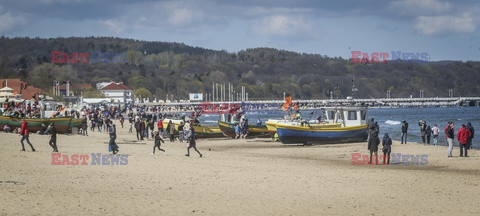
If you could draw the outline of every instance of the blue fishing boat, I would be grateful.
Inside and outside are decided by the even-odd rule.
[[[277,123],[276,126],[279,140],[284,144],[296,144],[298,143],[306,145],[315,144],[341,143],[358,142],[366,141],[367,137],[367,108],[363,107],[333,107],[329,108],[322,108],[322,112],[325,120],[318,124],[310,125],[307,123],[299,125],[298,124],[294,125],[286,123]]]

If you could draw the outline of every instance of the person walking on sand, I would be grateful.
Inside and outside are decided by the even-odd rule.
[[[183,143],[184,141],[184,130],[183,132],[184,128],[183,130],[184,126],[184,122],[182,121],[181,121],[178,127],[179,135],[178,137],[180,142]]]
[[[133,119],[131,115],[130,114],[128,119],[129,121],[129,133],[132,133]]]
[[[472,141],[474,137],[474,128],[469,121],[467,124],[467,129],[470,131],[471,135],[468,140],[468,145],[467,147],[468,149],[472,149],[472,143],[473,145]]]
[[[25,119],[23,119],[21,125],[20,131],[20,135],[22,136],[21,140],[22,150],[20,151],[25,151],[24,142],[23,142],[25,139],[30,146],[32,150],[32,152],[34,152],[36,151],[33,146],[29,140],[28,121],[27,123]]]
[[[454,136],[454,124],[453,122],[449,122],[448,127],[446,127],[446,134],[448,146],[448,157],[452,157],[453,144]]]
[[[428,125],[426,129],[426,136],[428,145],[430,145],[431,136],[432,132],[430,125]]]
[[[171,120],[170,120],[168,124],[167,129],[169,134],[170,140],[170,142],[174,142],[175,136],[174,138],[175,134],[175,126]]]
[[[193,148],[199,155],[201,157],[203,156],[198,150],[196,147],[195,135],[195,131],[193,127],[191,127],[190,130],[189,144],[187,148],[187,154],[184,156],[190,156],[189,151],[190,153],[190,148]]]
[[[49,145],[53,148],[53,152],[58,152],[58,149],[56,144],[57,140],[57,133],[56,129],[54,125],[54,123],[51,123],[49,127],[48,127],[46,132],[47,134],[51,134],[50,140],[49,141]]]
[[[459,142],[460,148],[460,157],[463,157],[463,150],[465,150],[465,157],[469,157],[467,155],[468,140],[471,136],[471,134],[470,132],[466,127],[463,123],[457,134],[457,138]]]
[[[87,127],[88,129],[87,122],[87,118],[84,114],[82,121],[82,132],[83,136],[88,136],[88,132]]]
[[[124,128],[124,123],[125,119],[123,115],[121,115],[120,118],[121,127]]]
[[[153,154],[155,154],[155,149],[158,148],[158,150],[163,151],[166,156],[166,152],[165,150],[160,148],[162,143],[164,143],[164,141],[159,134],[159,133],[160,132],[156,131],[152,133],[154,133],[154,141]]]
[[[118,153],[119,152],[118,147],[118,146],[115,141],[116,139],[116,128],[115,124],[112,123],[110,127],[108,128],[109,130],[110,139],[109,144],[114,155]]]
[[[426,122],[424,120],[420,120],[418,124],[419,124],[420,128],[421,135],[422,141],[425,145],[426,141],[426,127],[427,129]]]
[[[137,120],[135,123],[135,128],[136,132],[137,140],[143,140],[143,134],[141,132],[141,125],[140,120]]]
[[[408,124],[404,119],[402,122],[402,129],[401,144],[406,144],[407,142],[408,125]]]
[[[433,138],[433,145],[437,145],[438,141],[439,129],[436,124],[435,124],[433,128],[430,130],[432,130]]]
[[[191,127],[189,121],[186,121],[184,127],[183,126],[184,135],[184,139],[187,143],[188,142],[190,135],[190,129]]]
[[[392,141],[388,134],[389,133],[385,133],[385,134],[382,140],[383,149],[383,156],[384,154],[383,161],[383,165],[385,165],[385,160],[387,157],[387,164],[389,164],[390,160],[391,149]]]
[[[370,164],[372,164],[372,158],[373,152],[375,155],[375,160],[377,165],[378,163],[378,146],[380,143],[379,137],[378,136],[378,132],[376,131],[372,133],[369,141],[370,159],[369,165]]]

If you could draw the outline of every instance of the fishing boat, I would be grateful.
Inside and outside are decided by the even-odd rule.
[[[302,125],[294,125],[286,123],[277,123],[276,127],[279,140],[284,144],[294,144],[298,143],[306,145],[315,144],[340,143],[357,142],[367,141],[367,108],[363,107],[344,107],[340,108],[336,107],[330,107],[328,108],[322,108],[323,115],[325,119],[322,123],[315,125],[304,124]]]
[[[75,128],[80,129],[82,125],[82,120],[84,119],[78,118],[74,118],[73,120],[72,118],[71,127],[71,128]]]
[[[193,127],[195,131],[195,137],[198,138],[219,138],[224,137],[222,133],[222,132],[218,126],[212,126],[198,125],[194,125],[190,127]],[[170,120],[174,124],[175,128],[175,135],[178,136],[178,126],[181,124],[179,123],[183,120],[169,119],[164,119],[163,122],[163,127],[166,131],[166,129]]]
[[[270,119],[264,123],[266,124],[269,133],[273,135],[277,134],[277,124],[280,124],[294,126],[301,126],[308,125],[308,126],[313,128],[322,127],[324,128],[329,127],[329,128],[336,127],[341,127],[341,123],[329,123],[325,121],[320,123],[317,121],[302,121],[286,120]]]
[[[248,125],[248,133],[247,137],[251,137],[266,138],[270,137],[268,130],[266,125]],[[233,138],[236,136],[235,131],[235,126],[239,123],[237,122],[231,123],[222,121],[218,121],[218,124],[220,129],[224,136]]]
[[[58,133],[69,133],[71,130],[71,126],[72,118],[68,117],[66,118],[15,118],[7,116],[0,116],[0,128],[3,129],[4,125],[8,124],[14,131],[16,128],[20,128],[23,119],[28,123],[28,130],[31,132],[36,132],[42,129],[42,127],[47,126],[51,123],[54,123]]]

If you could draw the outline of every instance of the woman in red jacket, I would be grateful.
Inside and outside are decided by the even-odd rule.
[[[471,133],[466,127],[463,123],[462,125],[459,131],[458,130],[457,138],[460,144],[460,157],[463,157],[463,148],[465,151],[465,157],[467,157],[467,149],[468,139],[470,138],[471,134]]]
[[[23,141],[26,140],[27,142],[30,146],[32,150],[32,152],[35,152],[35,150],[33,146],[29,140],[28,122],[26,122],[23,118],[21,126],[20,134],[22,137],[21,142],[22,146],[22,150],[20,151],[25,151],[25,149]]]

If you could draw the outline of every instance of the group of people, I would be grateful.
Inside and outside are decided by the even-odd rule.
[[[178,127],[179,133],[179,138],[180,142],[184,142],[185,139],[188,143],[187,148],[187,154],[184,156],[190,156],[190,149],[193,148],[199,155],[201,157],[203,156],[196,147],[196,140],[195,131],[194,127],[189,126],[192,124],[188,121],[184,122],[183,119]],[[166,150],[160,148],[162,143],[165,143],[163,139],[163,120],[159,119],[157,123],[158,127],[158,131],[154,131],[154,141],[153,154],[155,154],[155,149],[162,151],[166,154]],[[170,142],[174,142],[175,138],[174,136],[175,132],[175,127],[174,123],[170,120],[166,130],[169,134]]]
[[[470,122],[463,124],[457,133],[457,139],[459,143],[460,151],[460,157],[468,157],[467,149],[472,149],[472,142],[475,132],[474,128]],[[377,155],[378,150],[378,146],[380,143],[380,139],[378,138],[379,130],[378,124],[371,118],[367,124],[368,132],[368,149],[370,152],[370,164],[372,161],[372,154]],[[418,124],[420,127],[420,135],[424,144],[430,144],[431,137],[433,136],[433,145],[437,145],[440,132],[440,130],[436,124],[432,127],[427,124],[425,120],[420,120]],[[448,144],[448,148],[447,153],[448,157],[452,157],[452,153],[455,136],[454,122],[448,122],[444,129],[445,136]],[[388,161],[390,157],[392,141],[386,132],[382,141],[384,157],[387,156]],[[401,144],[407,144],[408,124],[404,119],[401,126],[402,135],[401,136]]]
[[[378,147],[380,143],[379,133],[380,129],[378,123],[373,120],[375,119],[371,118],[368,122],[367,127],[368,130],[367,147],[370,152],[370,159],[369,163],[372,164],[372,160],[375,159],[375,164],[379,164],[378,161]],[[383,149],[382,147],[383,157],[383,164],[389,164],[390,162],[391,149],[392,141],[388,133],[385,133],[383,138],[382,139],[382,143]]]
[[[468,157],[468,155],[467,150],[472,148],[472,141],[474,137],[474,129],[470,122],[468,122],[467,125],[463,124],[461,126],[457,133],[457,138],[459,142],[460,152],[460,157]],[[445,132],[448,145],[448,157],[452,157],[453,143],[455,138],[455,134],[454,123],[452,122],[447,122],[449,123],[445,126],[444,131]]]
[[[421,120],[419,122],[420,129],[420,133],[422,140],[423,143],[426,144],[430,145],[431,143],[431,138],[433,135],[433,145],[437,145],[438,143],[439,129],[435,123],[433,127],[432,128],[429,124],[428,126],[426,122],[427,121]],[[402,127],[402,131],[403,133],[403,129]],[[404,122],[406,122],[405,119]],[[405,143],[406,145],[406,140]]]
[[[241,117],[241,121],[235,126],[235,139],[245,139],[248,133],[248,119],[242,118]]]
[[[24,120],[22,120],[21,126],[19,132],[22,138],[20,140],[22,147],[21,151],[25,151],[24,141],[26,140],[26,141],[29,145],[31,148],[32,152],[36,151],[29,139],[29,133],[30,133],[28,129],[28,122]],[[59,152],[56,144],[57,142],[57,133],[56,128],[53,123],[51,123],[46,130],[45,134],[50,134],[50,139],[48,143],[52,148],[54,153],[55,152]]]
[[[457,139],[459,143],[460,151],[460,157],[468,157],[467,150],[472,148],[472,140],[474,137],[474,128],[470,122],[465,125],[463,123],[457,133]],[[435,123],[431,129],[430,125],[427,126],[426,120],[420,120],[418,124],[419,124],[420,128],[420,133],[422,140],[424,144],[430,144],[430,139],[433,135],[433,145],[438,145],[438,138],[440,130]],[[448,145],[448,149],[447,153],[448,157],[452,157],[453,146],[455,138],[455,131],[453,122],[448,122],[446,126],[444,127],[444,131]],[[402,125],[402,135],[404,129]]]

